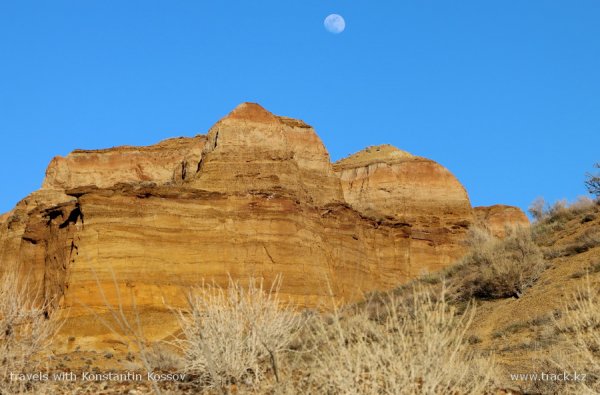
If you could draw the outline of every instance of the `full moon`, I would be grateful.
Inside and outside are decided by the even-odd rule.
[[[344,18],[340,15],[336,14],[331,14],[326,17],[324,21],[324,25],[326,29],[330,32],[334,34],[338,34],[344,31],[345,27],[345,22]]]

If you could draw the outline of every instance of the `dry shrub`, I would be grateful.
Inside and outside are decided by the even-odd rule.
[[[566,199],[559,200],[548,206],[543,198],[538,198],[532,202],[528,209],[528,211],[536,222],[537,223],[550,223],[563,224],[583,213],[594,211],[598,205],[599,201],[591,199],[586,196],[580,196],[577,200],[569,204]]]
[[[557,201],[552,205],[548,209],[546,214],[547,219],[555,221],[564,222],[573,218],[574,214],[570,209],[567,199],[562,199]]]
[[[40,302],[37,293],[32,289],[28,280],[21,278],[16,270],[0,274],[0,394],[18,393],[30,390],[40,391],[41,382],[36,386],[34,381],[11,380],[11,375],[35,373],[40,366],[42,358],[60,327],[60,320],[56,319],[56,314],[49,314],[50,303]]]
[[[578,291],[571,304],[566,309],[563,320],[557,322],[557,330],[564,334],[568,346],[557,358],[555,362],[560,368],[571,373],[576,372],[585,374],[585,380],[580,382],[569,382],[569,388],[571,393],[581,394],[586,393],[595,394],[600,393],[600,294],[597,285],[592,286],[587,276],[586,287]]]
[[[598,201],[592,199],[586,196],[580,196],[577,200],[569,205],[569,209],[570,209],[577,214],[585,213],[590,211],[594,209],[598,205]]]
[[[595,227],[587,229],[584,233],[577,237],[576,242],[579,243],[581,249],[583,249],[586,251],[596,247],[600,246],[600,229]]]
[[[594,195],[598,198],[600,198],[600,173],[593,174],[589,173],[586,174],[586,179],[585,184],[587,189],[589,193]],[[600,169],[600,163],[596,163],[593,167]]]
[[[482,298],[497,298],[518,297],[539,278],[546,266],[542,252],[532,239],[531,232],[526,229],[519,228],[515,230],[504,239],[493,238],[486,230],[476,228],[471,230],[471,249],[460,264],[448,271],[448,276],[453,279],[458,299],[467,300],[473,297]]]
[[[464,334],[474,318],[474,309],[471,305],[464,314],[458,314],[455,308],[447,303],[444,290],[440,296],[435,298],[424,288],[414,288],[412,306],[407,307],[397,298],[388,298],[385,307],[387,311],[383,321],[371,320],[364,308],[345,315],[337,310],[329,316],[314,316],[307,327],[303,339],[304,353],[300,353],[290,364],[296,378],[295,387],[305,393],[338,394],[449,394],[483,393],[491,384],[490,378],[493,366],[490,358],[482,359],[475,355]]]
[[[541,197],[538,197],[532,202],[528,208],[528,211],[531,215],[535,221],[539,221],[543,220],[546,214],[546,204],[545,200]]]
[[[279,276],[268,289],[264,288],[262,280],[250,279],[246,288],[230,278],[227,290],[215,284],[205,284],[191,291],[188,296],[189,311],[178,311],[178,316],[184,339],[179,342],[186,355],[188,371],[197,376],[201,383],[211,387],[223,388],[232,384],[254,387],[268,376],[279,381],[279,366],[278,355],[287,348],[301,327],[303,322],[301,315],[294,311],[290,305],[281,302],[279,298],[281,280]]]

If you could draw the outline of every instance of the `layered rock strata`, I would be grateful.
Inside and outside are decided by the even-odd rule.
[[[446,168],[431,160],[413,155],[388,145],[382,145],[368,148],[334,164],[334,170],[340,178],[345,200],[355,209],[365,216],[396,221],[407,225],[410,260],[423,272],[437,270],[451,263],[460,257],[464,252],[463,242],[468,228],[473,223],[473,215],[471,206],[466,190],[460,183]]]
[[[372,147],[332,165],[325,147],[312,128],[302,121],[273,115],[255,103],[244,103],[214,125],[205,137],[171,139],[149,147],[119,147],[105,150],[75,151],[64,158],[55,158],[49,165],[42,189],[20,202],[13,211],[0,217],[0,257],[3,270],[17,266],[43,290],[43,296],[70,311],[73,334],[87,321],[94,321],[93,314],[105,314],[106,304],[130,306],[134,303],[150,317],[149,311],[168,311],[164,304],[181,305],[185,288],[199,284],[203,279],[225,285],[229,276],[243,281],[249,277],[263,278],[268,282],[283,275],[282,293],[301,305],[315,307],[331,292],[339,299],[355,300],[372,290],[389,289],[418,275],[444,267],[460,257],[465,250],[464,240],[467,228],[475,221],[466,190],[447,169],[432,161],[405,153],[390,146]],[[154,322],[158,328],[166,321],[163,315]]]
[[[94,186],[100,188],[109,188],[119,183],[151,182],[160,184],[185,178],[189,170],[195,172],[201,159],[201,154],[207,137],[201,135],[193,138],[173,138],[151,146],[143,147],[125,146],[100,150],[76,150],[66,157],[55,157],[48,166],[42,189],[55,189],[64,190],[84,186]]]

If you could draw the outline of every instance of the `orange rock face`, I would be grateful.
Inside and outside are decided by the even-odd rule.
[[[463,238],[474,217],[465,189],[449,171],[433,161],[411,155],[388,146],[370,148],[332,165],[327,151],[313,129],[302,121],[273,115],[256,104],[246,103],[215,124],[205,137],[171,139],[149,147],[123,147],[94,151],[77,151],[51,162],[42,188],[19,203],[14,210],[0,217],[0,270],[18,264],[43,291],[42,295],[69,310],[71,319],[64,329],[80,336],[84,326],[91,337],[96,315],[106,311],[101,289],[109,303],[116,304],[120,293],[124,307],[131,307],[132,300],[122,295],[134,294],[138,308],[146,313],[163,311],[155,323],[157,336],[165,334],[166,317],[171,317],[163,302],[180,305],[184,289],[206,279],[225,285],[229,275],[242,280],[252,276],[270,281],[280,274],[284,277],[282,292],[303,306],[316,306],[331,288],[336,297],[354,301],[369,291],[394,287],[416,276],[449,265],[464,252]]]
[[[278,192],[292,195],[305,202],[320,205],[336,202],[344,202],[339,181],[333,171],[327,151],[313,129],[301,121],[275,116],[256,104],[246,103],[237,107],[234,111],[211,128],[207,137],[207,142],[202,153],[202,159],[195,176],[188,180],[188,185],[195,188],[231,194],[244,194],[263,191]]]
[[[517,227],[524,227],[526,228],[530,226],[530,221],[522,210],[518,207],[503,205],[494,205],[492,206],[483,206],[475,207],[474,210],[477,224],[487,229],[496,237],[503,238],[510,229]]]
[[[95,186],[99,188],[109,188],[119,183],[152,182],[160,184],[181,179],[185,177],[187,171],[197,168],[206,139],[205,135],[192,138],[178,138],[170,139],[149,147],[131,147],[127,146],[101,150],[77,150],[65,157],[55,157],[48,166],[42,188],[66,190],[83,186]]]
[[[34,286],[32,291],[39,297],[49,300],[58,300],[65,292],[67,270],[73,262],[73,251],[75,244],[76,230],[80,229],[81,225],[76,217],[80,213],[76,198],[66,195],[63,191],[49,190],[42,190],[33,193],[19,203],[11,212],[4,216],[4,221],[0,221],[0,274],[11,266],[18,264],[23,276],[27,277]]]
[[[464,239],[468,228],[473,222],[472,208],[466,191],[457,179],[444,167],[431,160],[415,156],[388,145],[383,145],[366,149],[336,163],[334,169],[340,178],[345,199],[352,207],[366,216],[377,218],[388,218],[408,225],[410,259],[423,273],[437,270],[448,265],[460,257],[464,252]]]

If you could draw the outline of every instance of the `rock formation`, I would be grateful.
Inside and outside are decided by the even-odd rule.
[[[181,304],[182,290],[205,279],[225,284],[229,275],[242,280],[252,276],[271,281],[279,274],[284,275],[282,292],[301,305],[314,306],[329,292],[328,283],[336,297],[351,301],[374,289],[388,289],[416,276],[449,265],[463,253],[465,232],[475,219],[465,189],[448,170],[430,160],[417,157],[388,146],[372,147],[332,165],[327,151],[313,129],[301,121],[273,115],[257,104],[242,104],[212,127],[206,136],[172,139],[147,147],[119,147],[105,150],[77,151],[51,162],[42,189],[19,202],[13,211],[0,217],[0,270],[18,265],[43,291],[43,296],[70,310],[70,326],[73,333],[86,322],[97,322],[90,310],[102,315],[105,307],[101,289],[109,303],[130,306],[132,300],[124,295],[134,294],[138,308],[157,313],[155,324],[160,327],[169,313],[162,302]],[[492,215],[489,224],[499,221]]]
[[[42,189],[56,189],[65,190],[85,186],[94,186],[100,188],[108,188],[119,183],[152,182],[161,184],[184,178],[189,168],[196,168],[200,160],[202,150],[206,140],[206,136],[198,136],[194,138],[173,138],[148,147],[134,147],[126,146],[101,150],[77,150],[65,157],[55,157],[48,167]]]
[[[207,142],[202,153],[202,158],[195,175],[189,180],[188,185],[195,188],[230,194],[242,194],[270,191],[293,195],[302,201],[317,205],[343,201],[342,194],[339,181],[332,170],[328,153],[313,129],[302,121],[275,116],[256,104],[242,104],[211,128],[207,137]]]
[[[505,237],[507,232],[516,227],[530,227],[530,221],[522,210],[518,207],[503,205],[494,205],[492,206],[481,206],[473,208],[477,225],[489,230],[492,235],[501,238]]]
[[[424,272],[436,270],[448,265],[460,257],[464,251],[463,241],[468,227],[473,221],[472,209],[467,193],[462,185],[446,168],[431,160],[415,156],[388,145],[368,148],[336,163],[334,168],[341,181],[345,200],[355,209],[368,217],[391,219],[408,225],[410,259]]]

